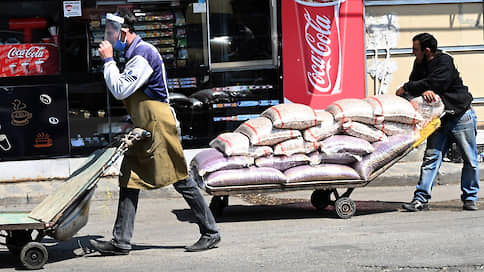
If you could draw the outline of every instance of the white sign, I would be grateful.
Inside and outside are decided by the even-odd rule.
[[[64,17],[77,17],[82,16],[82,14],[81,1],[64,1],[63,3]]]
[[[193,3],[193,13],[205,13],[206,11],[206,4],[204,3]]]

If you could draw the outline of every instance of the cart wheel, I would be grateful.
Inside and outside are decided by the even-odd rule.
[[[211,201],[209,207],[214,217],[222,217],[223,215],[223,211],[228,205],[228,196],[214,196]]]
[[[48,254],[47,250],[43,244],[36,242],[28,242],[22,249],[20,253],[20,259],[22,263],[26,268],[31,269],[41,269],[48,260]]]
[[[32,239],[30,232],[25,230],[15,230],[13,231],[12,231],[10,236],[7,236],[5,241],[8,249],[12,254],[16,254],[20,253],[21,249],[29,242],[33,240]]]
[[[331,191],[329,190],[315,190],[311,195],[311,200],[310,198],[311,203],[316,209],[321,210],[327,207],[331,202],[330,198],[331,196]]]
[[[347,219],[351,217],[355,214],[356,208],[354,201],[347,197],[342,197],[335,201],[335,209],[338,216],[343,219]]]

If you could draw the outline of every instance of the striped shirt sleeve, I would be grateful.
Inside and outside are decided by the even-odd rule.
[[[109,61],[104,64],[104,77],[108,88],[116,99],[122,100],[128,97],[145,84],[149,79],[153,72],[153,70],[146,59],[141,56],[135,56],[127,62],[124,70],[121,74],[114,61]]]

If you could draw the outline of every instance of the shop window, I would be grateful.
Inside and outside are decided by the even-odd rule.
[[[34,0],[30,1],[0,1],[0,78],[23,76],[54,75],[60,73],[59,50],[59,20],[61,15],[61,11],[57,1],[49,1]]]
[[[210,48],[211,66],[212,70],[228,69],[254,67],[259,70],[262,65],[276,66],[277,46],[273,41],[277,40],[276,31],[277,26],[274,20],[276,11],[275,2],[268,0],[235,0],[231,1],[221,0],[209,0]]]

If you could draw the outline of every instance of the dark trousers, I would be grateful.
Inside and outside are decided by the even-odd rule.
[[[113,231],[113,237],[112,244],[123,249],[131,249],[131,244],[130,242],[133,234],[135,217],[136,213],[140,190],[138,189],[120,188],[117,216]],[[188,178],[184,180],[179,181],[174,184],[174,188],[182,195],[196,217],[201,235],[207,237],[214,237],[219,235],[215,220],[205,200],[193,179]]]

